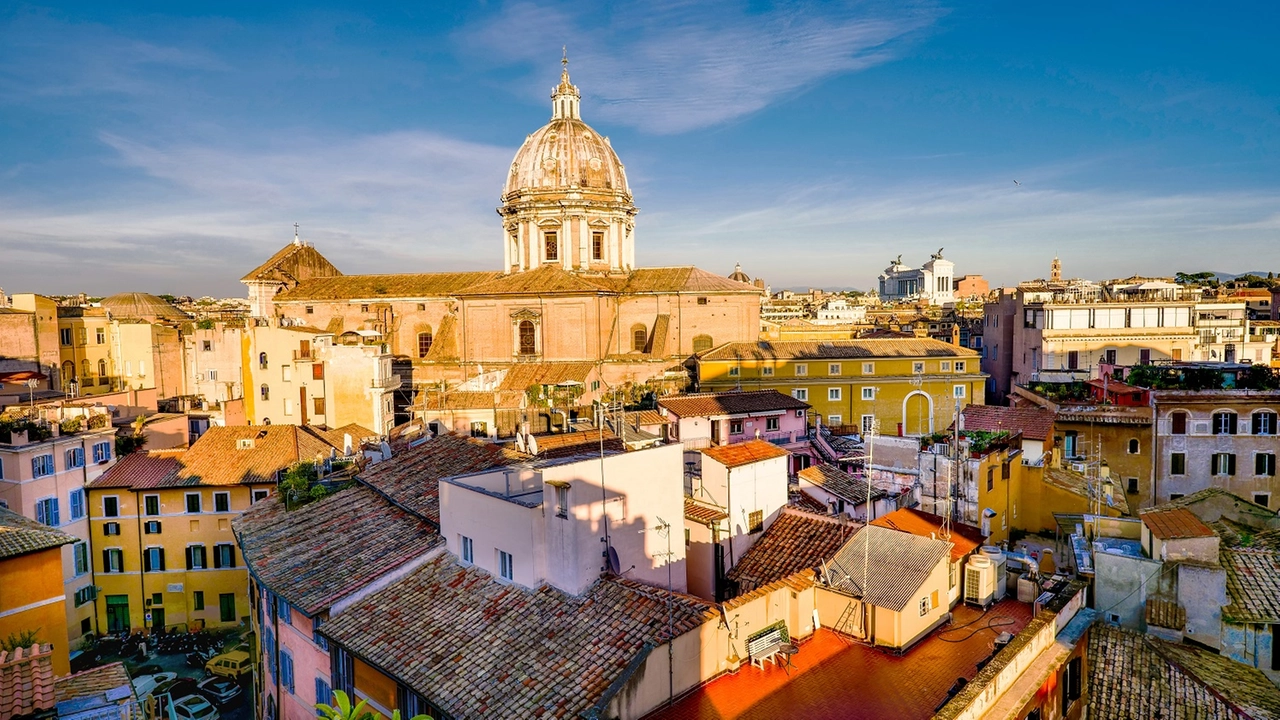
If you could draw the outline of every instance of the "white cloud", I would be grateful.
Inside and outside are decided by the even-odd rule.
[[[491,57],[549,68],[561,43],[569,43],[573,81],[599,106],[594,110],[604,121],[626,124],[657,133],[678,133],[731,121],[764,108],[829,77],[864,69],[893,59],[895,43],[931,25],[940,13],[930,7],[821,4],[783,4],[763,12],[752,12],[741,3],[694,3],[641,3],[611,10],[604,25],[589,25],[589,19],[556,6],[519,3],[506,6],[499,15],[465,31],[462,46],[483,48]]]
[[[345,272],[406,272],[499,266],[496,208],[504,169],[515,151],[421,132],[399,132],[351,138],[299,137],[269,149],[231,148],[190,143],[152,144],[111,134],[102,139],[119,153],[120,162],[144,175],[141,191],[133,183],[99,206],[41,207],[0,197],[0,239],[17,267],[32,266],[48,286],[120,291],[124,282],[140,283],[154,291],[239,293],[232,282],[291,239],[292,222],[301,222],[302,234]]]
[[[984,274],[995,282],[1006,283],[1046,274],[1050,258],[1060,255],[1069,274],[1097,278],[1207,269],[1230,272],[1280,266],[1280,189],[1249,192],[1187,192],[1162,195],[1120,191],[1014,187],[1011,183],[994,181],[964,185],[914,183],[879,189],[840,184],[797,190],[767,203],[749,196],[717,214],[670,206],[649,215],[640,237],[642,263],[697,263],[724,274],[739,260],[746,271],[780,287],[793,285],[870,287],[889,259],[902,252],[907,263],[917,265],[942,245],[961,273]],[[785,263],[779,261],[779,248],[784,248]]]

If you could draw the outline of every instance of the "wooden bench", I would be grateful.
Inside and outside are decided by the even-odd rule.
[[[763,669],[764,662],[774,662],[777,655],[781,653],[789,655],[792,647],[785,624],[780,622],[766,628],[747,639],[747,650],[751,664]]]

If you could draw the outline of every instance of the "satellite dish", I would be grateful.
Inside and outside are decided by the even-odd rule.
[[[607,559],[610,572],[616,575],[620,575],[620,562],[618,554],[616,550],[613,546],[609,546],[607,550]]]

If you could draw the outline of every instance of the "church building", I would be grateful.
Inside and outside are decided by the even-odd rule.
[[[581,120],[579,89],[570,82],[567,63],[552,97],[552,120],[526,138],[509,167],[499,209],[503,265],[494,271],[345,275],[310,245],[296,239],[244,277],[256,322],[315,328],[341,338],[344,333],[378,334],[401,371],[411,362],[413,383],[419,388],[485,391],[493,403],[494,391],[522,392],[532,385],[582,382],[586,402],[609,388],[679,375],[683,361],[694,353],[730,342],[754,342],[759,334],[760,288],[690,266],[639,268],[635,259],[635,207],[623,164],[608,140]]]

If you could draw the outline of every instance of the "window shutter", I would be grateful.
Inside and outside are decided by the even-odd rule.
[[[111,572],[110,563],[110,550],[102,550],[103,566],[103,572]]]
[[[214,568],[219,570],[222,566],[221,559],[221,554],[219,551],[219,546],[215,545],[214,560]]]
[[[193,557],[194,553],[194,547],[187,547],[185,552],[186,560],[186,570],[192,570],[194,567]]]
[[[230,568],[235,568],[236,566],[234,546],[230,545],[226,545],[227,551],[228,561],[227,566]]]
[[[1210,458],[1210,475],[1213,476],[1218,474],[1218,454],[1212,454]]]
[[[48,524],[46,520],[46,504],[43,500],[36,503],[36,521],[43,524]]]
[[[1236,454],[1227,454],[1227,467],[1228,471],[1227,474],[1233,476],[1236,474]]]
[[[53,520],[52,524],[55,526],[60,525],[60,521],[59,502],[57,498],[53,498],[51,501],[52,513]]]

